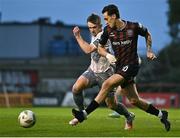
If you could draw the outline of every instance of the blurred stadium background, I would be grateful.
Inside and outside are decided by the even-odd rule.
[[[52,23],[50,17],[40,17],[40,18],[31,22],[10,21],[6,22],[0,22],[0,107],[26,107],[47,106],[49,107],[74,106],[74,103],[72,99],[71,89],[73,84],[77,78],[88,66],[90,62],[90,58],[89,55],[85,55],[77,45],[77,43],[72,33],[72,29],[75,25],[66,24],[58,20],[57,22]],[[140,95],[154,104],[155,106],[163,108],[179,108],[180,106],[180,41],[180,1],[176,0],[168,0],[168,10],[167,14],[169,31],[169,35],[171,39],[170,43],[166,45],[157,53],[158,59],[152,62],[147,61],[145,56],[141,54],[142,62],[142,67],[137,78],[137,84]],[[87,105],[99,90],[96,88],[85,90],[85,102]],[[81,25],[82,34],[86,41],[90,42],[90,35],[87,27]],[[123,102],[128,105],[128,101],[123,97]],[[162,39],[160,35],[158,39]]]

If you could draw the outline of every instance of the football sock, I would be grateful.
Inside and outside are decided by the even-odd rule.
[[[146,112],[156,116],[158,116],[159,112],[160,111],[156,108],[151,104],[150,104]]]
[[[127,109],[124,105],[125,104],[119,103],[118,102],[117,108],[114,110],[121,115],[124,115],[127,119],[130,115],[130,114]]]
[[[73,93],[73,98],[75,103],[80,111],[83,110],[84,110],[84,100],[83,93],[81,92],[76,94]]]
[[[94,99],[88,106],[85,110],[87,114],[89,114],[95,110],[95,109],[99,107],[99,105]]]

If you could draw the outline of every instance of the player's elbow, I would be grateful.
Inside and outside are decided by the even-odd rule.
[[[87,48],[84,52],[87,54],[89,54],[95,51],[97,49],[91,46],[88,47],[90,48]]]
[[[84,50],[85,54],[90,54],[92,52],[90,50],[86,50],[85,52]]]

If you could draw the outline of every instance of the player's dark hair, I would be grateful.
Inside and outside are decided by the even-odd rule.
[[[101,20],[100,16],[97,15],[93,13],[87,18],[87,22],[90,22],[94,24],[101,25]]]
[[[114,14],[115,14],[117,19],[121,18],[120,17],[119,11],[117,6],[112,4],[105,6],[102,11],[102,13],[103,15],[106,11],[109,16],[110,16]]]

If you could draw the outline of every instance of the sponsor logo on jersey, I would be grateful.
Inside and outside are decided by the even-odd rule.
[[[117,42],[118,41],[114,42],[116,41],[112,42],[113,45],[120,45],[121,43],[119,41]]]
[[[122,46],[131,44],[132,42],[132,40],[124,40],[126,41],[121,41],[121,44]]]
[[[127,46],[125,45],[130,45],[132,42],[132,40],[127,40],[123,41],[119,41],[121,42],[117,41],[112,42],[112,44],[116,46],[116,45]]]

